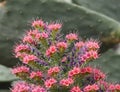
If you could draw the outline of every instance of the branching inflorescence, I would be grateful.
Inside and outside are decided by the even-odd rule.
[[[115,85],[105,82],[106,76],[102,71],[96,68],[91,67],[88,63],[99,57],[98,51],[100,47],[98,41],[92,39],[84,41],[85,40],[80,39],[78,35],[76,33],[72,33],[68,34],[64,37],[60,34],[60,29],[61,31],[62,24],[56,23],[52,23],[50,24],[46,23],[41,19],[33,21],[32,26],[34,29],[27,32],[26,33],[21,42],[21,43],[15,46],[14,51],[15,57],[20,59],[20,60],[23,64],[12,69],[12,73],[16,75],[16,76],[20,78],[20,81],[16,82],[11,89],[12,92],[120,92],[120,86],[119,84],[115,84]]]

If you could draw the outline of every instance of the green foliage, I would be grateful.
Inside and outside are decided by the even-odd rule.
[[[118,21],[120,21],[120,15],[119,17],[120,13],[120,10],[119,12],[120,7],[119,3],[120,5],[120,0],[72,0],[73,2],[74,3],[78,5],[83,6],[89,8],[98,12],[100,12]]]
[[[10,82],[18,78],[15,77],[15,76],[11,74],[11,69],[6,67],[2,65],[0,65],[0,75],[1,73],[0,78],[0,82]]]

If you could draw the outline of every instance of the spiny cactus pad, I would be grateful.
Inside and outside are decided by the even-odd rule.
[[[120,21],[120,16],[119,18],[120,13],[119,8],[120,10],[120,6],[119,3],[120,5],[120,0],[115,0],[117,1],[113,0],[72,0],[73,2],[74,3],[78,5],[83,6],[89,8],[98,12],[100,12],[118,21]]]

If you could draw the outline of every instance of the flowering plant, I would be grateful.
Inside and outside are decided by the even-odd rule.
[[[32,26],[34,29],[27,32],[23,38],[20,44],[16,45],[14,51],[16,59],[17,58],[19,58],[22,63],[23,64],[12,69],[12,73],[16,75],[16,76],[20,78],[20,81],[16,82],[11,89],[12,92],[120,92],[120,86],[119,84],[115,84],[115,85],[105,82],[106,76],[102,71],[96,68],[91,67],[88,63],[99,57],[98,51],[100,47],[98,41],[92,39],[88,40],[84,40],[80,39],[76,33],[72,33],[68,34],[64,37],[60,34],[60,30],[62,26],[62,24],[56,23],[49,23],[51,24],[46,23],[45,23],[42,19],[33,21]]]

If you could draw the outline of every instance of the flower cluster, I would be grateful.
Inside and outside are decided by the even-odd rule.
[[[15,67],[12,69],[12,73],[16,75],[16,76],[20,78],[20,81],[16,82],[11,89],[12,92],[63,92],[114,92],[120,92],[120,84],[115,84],[107,83],[106,80],[106,75],[100,70],[89,65],[90,61],[91,62],[99,57],[98,51],[100,47],[99,42],[96,40],[91,39],[86,41],[81,39],[76,33],[71,33],[64,36],[60,35],[60,31],[62,26],[62,24],[53,22],[54,23],[47,23],[40,19],[41,20],[36,20],[32,22],[32,30],[27,31],[23,38],[22,39],[19,44],[16,45],[14,49],[14,53],[15,57],[20,59],[21,63],[24,63],[20,66]]]

